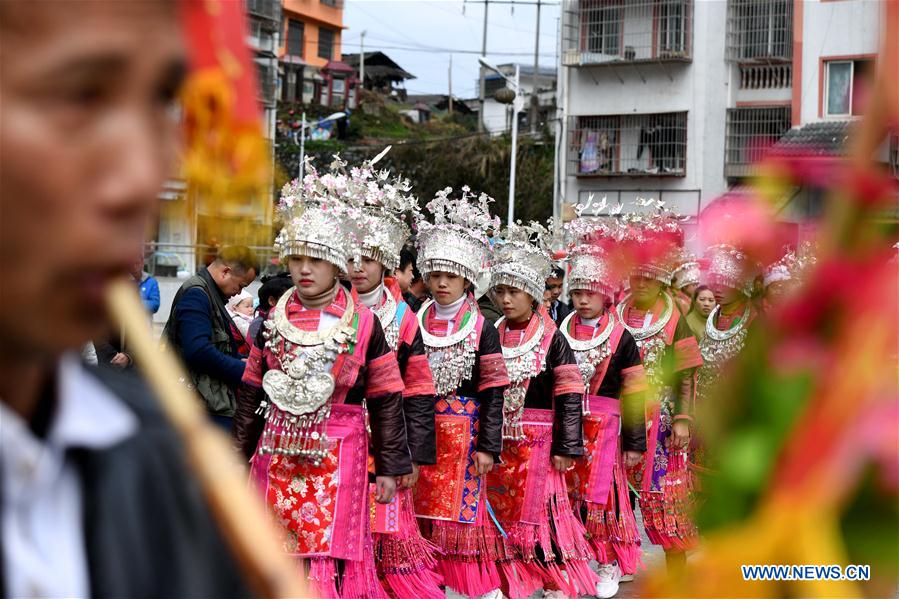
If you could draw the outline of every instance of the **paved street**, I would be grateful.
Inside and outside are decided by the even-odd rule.
[[[647,570],[638,572],[634,582],[626,583],[621,583],[616,599],[621,598],[634,598],[641,597],[640,592],[640,580],[645,577],[648,571],[665,567],[665,562],[664,553],[660,546],[654,545],[650,543],[646,535],[642,522],[641,515],[638,510],[636,514],[638,530],[641,532],[642,547],[642,558]]]

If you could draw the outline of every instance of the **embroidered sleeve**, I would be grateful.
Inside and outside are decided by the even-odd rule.
[[[264,358],[263,351],[254,343],[251,348],[242,379],[242,383],[257,387],[262,387],[262,361]]]
[[[622,370],[622,383],[621,394],[625,395],[645,392],[648,387],[645,371],[643,365],[639,364]]]
[[[423,354],[418,354],[409,356],[404,376],[404,381],[405,389],[403,395],[407,397],[422,395],[432,396],[436,394],[432,378],[432,374],[430,368],[427,356]]]
[[[367,369],[365,397],[371,398],[403,392],[404,386],[394,352],[390,352],[368,362]]]
[[[690,336],[675,341],[674,346],[674,354],[675,362],[674,371],[679,372],[699,367],[703,364],[699,347],[694,336]]]
[[[553,395],[556,397],[565,394],[573,393],[580,394],[584,392],[584,382],[579,370],[577,364],[564,364],[556,367],[553,371]]]
[[[502,354],[495,354],[481,355],[479,358],[479,371],[480,375],[478,383],[478,390],[479,392],[489,388],[508,386],[510,383]]]

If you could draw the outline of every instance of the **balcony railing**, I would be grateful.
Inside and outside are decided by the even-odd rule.
[[[751,176],[754,165],[763,159],[772,145],[778,141],[791,127],[791,106],[785,106],[740,108],[728,109],[726,118],[725,177],[737,178]]]
[[[792,87],[792,64],[788,63],[782,63],[780,64],[754,65],[746,64],[740,65],[739,69],[740,73],[740,89],[783,89]]]
[[[726,56],[728,60],[736,62],[788,62],[792,59],[793,49],[793,0],[728,0],[727,43]]]
[[[563,62],[566,66],[607,65],[648,62],[689,62],[692,57],[692,0],[565,0],[563,20]]]
[[[580,116],[569,117],[568,142],[568,172],[578,176],[624,176],[633,177],[684,176],[686,172],[687,140],[687,112],[634,115]]]

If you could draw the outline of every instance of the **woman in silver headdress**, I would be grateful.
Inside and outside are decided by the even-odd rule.
[[[671,285],[672,293],[683,315],[688,314],[692,306],[695,291],[699,284],[701,271],[700,264],[692,254],[681,248],[678,253],[676,260],[676,266],[672,272]]]
[[[338,284],[338,275],[345,273],[352,246],[340,202],[334,200],[346,186],[346,180],[338,176],[319,177],[313,169],[300,187],[296,182],[284,188],[279,208],[285,224],[276,240],[276,248],[289,269],[295,285],[280,298],[264,324],[264,345],[253,345],[239,394],[234,426],[235,440],[251,461],[251,479],[258,487],[284,535],[284,548],[289,554],[309,560],[309,577],[320,597],[387,599],[375,569],[370,530],[372,499],[380,506],[392,502],[396,491],[396,478],[412,474],[403,410],[403,384],[394,353],[389,346],[378,318]],[[368,482],[366,418],[369,419],[376,478],[372,490]]]
[[[645,458],[628,470],[629,478],[639,494],[639,503],[645,530],[650,541],[663,547],[669,571],[680,576],[685,566],[685,550],[695,548],[698,538],[691,512],[691,475],[688,468],[688,455],[691,431],[696,368],[702,364],[697,343],[675,301],[665,289],[670,283],[673,269],[671,257],[676,252],[681,235],[679,224],[668,216],[660,214],[649,217],[633,216],[623,230],[621,243],[615,246],[623,252],[630,267],[630,292],[616,307],[616,318],[634,338],[639,349],[651,392],[648,396],[647,417],[650,422]]]
[[[708,408],[707,400],[720,381],[722,369],[742,351],[752,323],[757,315],[750,298],[757,268],[744,252],[730,245],[720,244],[708,248],[704,254],[705,269],[704,276],[718,303],[706,320],[705,333],[699,345],[704,364],[698,369],[696,395],[698,404]],[[694,443],[692,460],[694,467],[702,469],[705,463],[702,443]]]
[[[514,559],[500,564],[506,594],[512,598],[527,597],[542,587],[545,597],[591,595],[595,593],[599,579],[588,567],[595,554],[586,539],[586,531],[571,509],[565,478],[575,459],[583,454],[581,407],[583,399],[583,385],[572,350],[541,303],[546,280],[552,271],[547,245],[549,234],[545,227],[533,222],[526,226],[511,224],[495,248],[490,284],[493,301],[505,314],[497,323],[503,355],[511,383],[505,392],[502,460],[487,477],[489,503],[507,535],[505,540],[515,555]]]
[[[492,469],[502,450],[503,392],[509,383],[496,328],[484,319],[470,290],[480,271],[487,266],[490,246],[486,231],[498,228],[498,219],[489,215],[487,196],[475,197],[464,187],[461,198],[449,198],[450,189],[442,190],[427,206],[434,218],[433,224],[423,221],[418,224],[418,266],[434,298],[423,305],[417,315],[438,398],[436,404],[437,434],[437,460],[435,466],[422,466],[415,496],[416,512],[431,539],[441,550],[437,568],[448,588],[471,597],[493,594],[498,597],[501,582],[496,561],[509,559],[501,534],[488,515],[489,507],[485,499],[485,475]]]
[[[575,311],[562,322],[560,329],[574,351],[585,391],[584,420],[586,459],[575,460],[575,466],[568,475],[570,490],[576,513],[583,519],[599,564],[596,596],[604,598],[614,597],[622,576],[633,576],[641,563],[640,537],[630,499],[625,470],[639,463],[646,449],[646,425],[644,409],[647,384],[639,350],[633,337],[617,318],[612,306],[617,281],[605,250],[607,227],[600,222],[577,218],[566,226],[573,238],[569,254],[570,269],[568,285]]]
[[[350,261],[347,266],[352,284],[353,297],[375,313],[384,330],[388,345],[395,352],[405,388],[403,394],[406,429],[413,470],[412,474],[399,479],[395,523],[386,527],[376,518],[373,539],[378,572],[385,586],[392,596],[425,599],[442,599],[444,595],[436,571],[436,548],[422,537],[414,513],[412,488],[417,484],[420,466],[436,464],[435,389],[417,318],[403,298],[399,285],[391,278],[385,278],[385,273],[392,273],[400,265],[400,254],[411,233],[404,221],[405,216],[418,214],[417,200],[410,194],[410,183],[402,178],[390,179],[385,172],[374,172],[373,165],[384,153],[352,170],[346,200],[353,212],[356,236],[361,243],[361,256]]]

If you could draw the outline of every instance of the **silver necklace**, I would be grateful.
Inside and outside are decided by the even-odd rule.
[[[614,329],[615,323],[615,316],[613,312],[608,313],[608,323],[598,335],[589,340],[578,340],[569,332],[570,320],[577,314],[573,312],[563,320],[560,327],[563,334],[574,352],[580,373],[583,379],[586,393],[589,389],[590,382],[595,374],[598,367],[611,353],[611,348],[608,342]],[[585,414],[589,414],[588,404],[585,399]]]
[[[321,333],[301,330],[289,321],[286,309],[291,290],[281,297],[272,314],[272,319],[265,323],[266,347],[277,360],[281,368],[268,370],[263,377],[262,385],[269,401],[262,402],[257,413],[262,414],[268,422],[259,453],[271,453],[308,458],[317,464],[327,455],[327,439],[323,424],[330,414],[331,400],[335,387],[335,380],[331,368],[338,355],[347,351],[349,344],[355,341],[355,328],[350,324],[355,316],[355,307],[352,297],[347,293],[347,306],[344,314],[335,325]],[[273,411],[271,403],[278,409]]]
[[[707,396],[714,383],[720,378],[721,371],[727,363],[742,351],[747,333],[746,325],[750,312],[748,304],[743,315],[738,323],[726,331],[720,331],[714,324],[719,311],[718,305],[709,316],[706,325],[706,335],[700,342],[700,352],[704,363],[697,369],[697,380],[698,394],[703,398]]]
[[[477,350],[477,306],[471,299],[467,299],[471,315],[466,324],[457,331],[444,337],[438,337],[427,332],[425,321],[427,312],[434,305],[434,300],[429,300],[422,306],[417,315],[424,344],[438,397],[454,394],[463,381],[471,378]]]
[[[545,331],[545,324],[543,318],[540,314],[534,314],[539,320],[537,331],[517,347],[507,347],[501,343],[501,348],[511,385],[504,390],[504,404],[503,411],[504,415],[503,434],[503,439],[519,441],[525,438],[521,422],[527,390],[526,382],[546,369],[545,355],[541,347]],[[505,321],[505,317],[501,317],[496,323],[497,330]]]
[[[750,313],[748,304],[743,315],[737,324],[724,331],[719,330],[716,325],[716,319],[720,309],[720,305],[716,305],[712,312],[707,319],[705,330],[706,336],[711,338],[716,341],[724,341],[738,334],[744,329],[744,324],[748,318]]]
[[[664,329],[673,314],[673,299],[666,293],[662,293],[665,306],[663,313],[656,322],[644,327],[632,327],[628,325],[624,312],[626,306],[632,295],[627,295],[617,307],[617,314],[622,325],[634,338],[638,342],[655,336]]]
[[[387,343],[393,351],[397,351],[399,336],[399,327],[396,321],[397,303],[392,294],[385,288],[383,290],[385,298],[384,304],[374,309],[375,314],[377,315],[383,329]]]
[[[641,355],[648,380],[658,388],[664,387],[662,373],[659,367],[665,353],[666,343],[664,338],[659,335],[667,325],[673,315],[673,299],[666,293],[661,293],[665,303],[664,311],[656,322],[644,327],[630,327],[626,321],[624,310],[631,297],[629,294],[617,307],[617,313],[622,325],[634,338]]]

